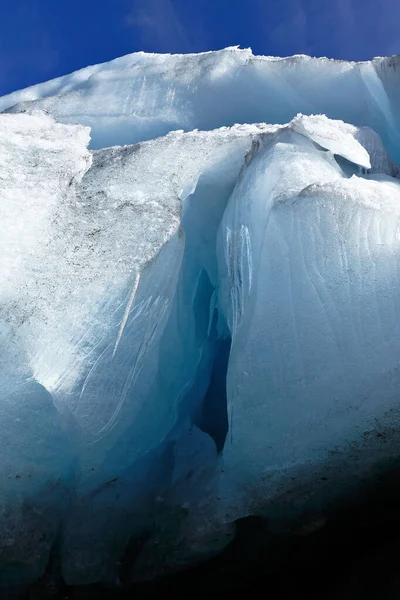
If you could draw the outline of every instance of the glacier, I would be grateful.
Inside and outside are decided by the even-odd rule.
[[[55,565],[67,585],[109,584],[149,580],[199,563],[220,553],[234,539],[237,521],[253,515],[262,518],[272,532],[293,530],[329,517],[330,511],[399,457],[400,321],[400,113],[399,57],[377,58],[360,64],[301,56],[282,58],[254,56],[250,50],[231,49],[192,55],[131,54],[0,98],[0,391],[0,470],[0,589],[4,594],[24,591]]]

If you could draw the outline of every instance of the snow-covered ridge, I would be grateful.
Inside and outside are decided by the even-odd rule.
[[[67,584],[120,583],[120,564],[132,543],[137,549],[128,573],[131,579],[146,579],[195,563],[221,551],[233,538],[236,520],[252,515],[263,515],[274,528],[324,516],[332,500],[345,497],[349,479],[356,485],[377,465],[398,456],[400,361],[400,178],[394,159],[400,155],[397,59],[376,59],[370,63],[348,63],[299,56],[283,59],[253,56],[250,50],[229,49],[198,55],[132,55],[0,98],[0,173],[0,504],[0,589],[24,589],[44,573],[53,550]]]
[[[47,111],[63,123],[81,123],[92,127],[92,147],[97,148],[134,143],[163,135],[172,130],[181,129],[188,131],[195,129],[209,130],[238,123],[287,123],[299,112],[306,114],[325,114],[330,118],[361,126],[369,126],[379,132],[392,159],[399,160],[397,141],[400,136],[400,93],[398,83],[399,57],[377,58],[369,62],[356,63],[304,56],[280,58],[254,56],[250,49],[228,48],[217,52],[183,55],[163,55],[136,53],[99,65],[88,67],[69,75],[10,94],[0,99],[0,111],[9,110],[15,111],[30,110],[34,107]]]

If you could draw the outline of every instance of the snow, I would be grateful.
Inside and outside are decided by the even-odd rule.
[[[194,564],[221,551],[233,539],[236,520],[251,515],[264,515],[273,529],[304,514],[316,515],[347,490],[345,480],[357,483],[379,463],[398,455],[399,328],[400,172],[394,161],[400,148],[396,59],[375,59],[370,63],[349,63],[299,56],[283,59],[253,56],[250,50],[229,49],[197,55],[131,55],[2,97],[0,120],[0,448],[2,452],[0,508],[0,589],[24,589],[44,573],[52,551],[59,556],[62,575],[67,584],[118,583],[126,549],[136,544],[136,560],[128,569],[134,580],[147,579]]]
[[[305,119],[299,115],[293,121],[292,128],[299,133],[307,136],[323,148],[348,160],[366,169],[371,169],[371,161],[368,153],[356,139],[357,128],[337,120],[332,124],[328,118],[324,115],[311,116]]]

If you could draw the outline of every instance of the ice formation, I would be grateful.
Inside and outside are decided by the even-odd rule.
[[[298,56],[285,59],[252,56],[251,51],[231,48],[218,52],[182,56],[134,54],[0,98],[0,343],[0,470],[0,588],[4,592],[28,587],[55,561],[68,585],[148,579],[196,563],[221,551],[234,537],[236,520],[252,515],[266,517],[272,529],[322,515],[379,465],[398,457],[400,362],[400,178],[396,162],[400,157],[400,83],[396,56],[357,64]]]

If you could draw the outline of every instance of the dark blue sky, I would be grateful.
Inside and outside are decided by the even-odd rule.
[[[303,53],[356,60],[368,59],[376,55],[388,55],[400,53],[400,0],[0,0],[2,18],[0,22],[0,95],[36,83],[64,74],[85,66],[109,60],[118,56],[139,50],[158,52],[196,52],[236,45],[251,47],[256,54],[284,55]]]

